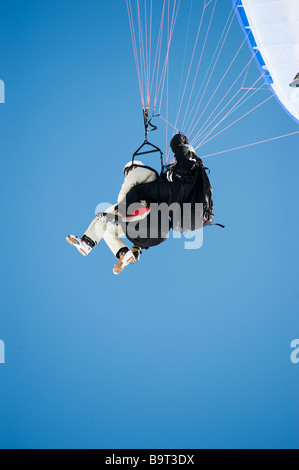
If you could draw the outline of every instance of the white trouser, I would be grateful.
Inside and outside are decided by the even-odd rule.
[[[92,222],[84,234],[92,240],[97,243],[103,238],[106,243],[115,256],[121,248],[128,248],[126,244],[122,240],[120,237],[125,235],[120,225],[116,225],[109,222],[103,223],[96,217]],[[111,206],[104,212],[113,213],[114,209],[114,206]]]

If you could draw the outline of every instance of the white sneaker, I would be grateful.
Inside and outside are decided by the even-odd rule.
[[[120,256],[118,261],[113,268],[113,272],[116,276],[117,275],[122,272],[125,268],[127,266],[130,264],[134,264],[136,262],[136,258],[132,251],[127,251],[125,254]]]
[[[93,247],[87,244],[85,241],[78,237],[73,235],[70,235],[66,237],[67,242],[76,247],[80,253],[84,256],[86,256],[92,251]]]

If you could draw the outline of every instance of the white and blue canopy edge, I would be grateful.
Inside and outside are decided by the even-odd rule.
[[[299,0],[232,0],[238,18],[253,54],[264,77],[266,82],[272,90],[279,102],[299,125],[299,88],[292,88],[289,86],[295,76],[299,71]]]

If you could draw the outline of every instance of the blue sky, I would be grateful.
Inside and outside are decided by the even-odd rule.
[[[125,2],[117,0],[113,8],[110,1],[12,1],[1,3],[0,28],[0,77],[6,84],[6,103],[0,105],[1,193],[1,223],[2,227],[0,339],[5,342],[6,364],[0,364],[1,416],[0,448],[298,448],[298,366],[290,361],[290,342],[299,336],[298,313],[298,135],[206,159],[213,185],[216,220],[226,225],[226,230],[210,227],[205,230],[203,247],[198,250],[184,250],[184,240],[171,240],[142,254],[142,261],[115,277],[112,272],[114,258],[103,242],[87,259],[82,257],[64,241],[69,232],[81,235],[93,218],[96,205],[103,201],[114,202],[123,180],[122,168],[143,140],[142,115]],[[203,153],[210,153],[297,131],[298,127],[274,99],[207,146]],[[243,40],[243,34],[236,20],[230,37],[238,46]],[[162,146],[166,136],[158,131],[150,138]],[[221,2],[220,17],[231,10],[231,2]],[[186,23],[189,11],[183,10],[179,20]],[[177,98],[171,88],[170,97],[177,104]],[[224,64],[232,59],[224,55]]]

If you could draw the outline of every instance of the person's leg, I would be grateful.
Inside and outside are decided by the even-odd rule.
[[[124,235],[123,231],[121,227],[110,223],[106,223],[106,229],[103,238],[110,249],[118,261],[116,263],[113,268],[113,273],[117,275],[121,273],[128,265],[133,264],[137,261],[139,261],[141,251],[139,247],[134,246],[131,251],[121,238],[122,235]]]
[[[88,228],[84,233],[82,238],[83,238],[87,237],[90,241],[91,240],[96,244],[101,240],[105,231],[105,223],[100,222],[98,218],[96,217],[91,223]]]
[[[124,253],[129,250],[129,249],[126,244],[120,237],[124,235],[123,231],[120,226],[115,225],[108,222],[108,223],[102,225],[105,225],[105,230],[103,234],[103,238],[110,249],[114,255],[114,256],[119,257],[119,254],[122,250]]]
[[[106,230],[106,223],[100,218],[96,217],[91,223],[88,228],[82,236],[81,238],[75,235],[69,235],[65,238],[70,244],[77,248],[80,253],[85,256],[89,254],[92,250],[103,237]],[[113,213],[116,206],[110,206],[107,210],[107,212]]]
[[[107,229],[106,225],[107,225],[101,218],[95,217],[95,218],[91,223],[88,228],[83,235],[82,239],[86,238],[90,240],[96,244],[103,238],[103,236]],[[105,212],[111,214],[115,211],[115,206],[110,206]]]

